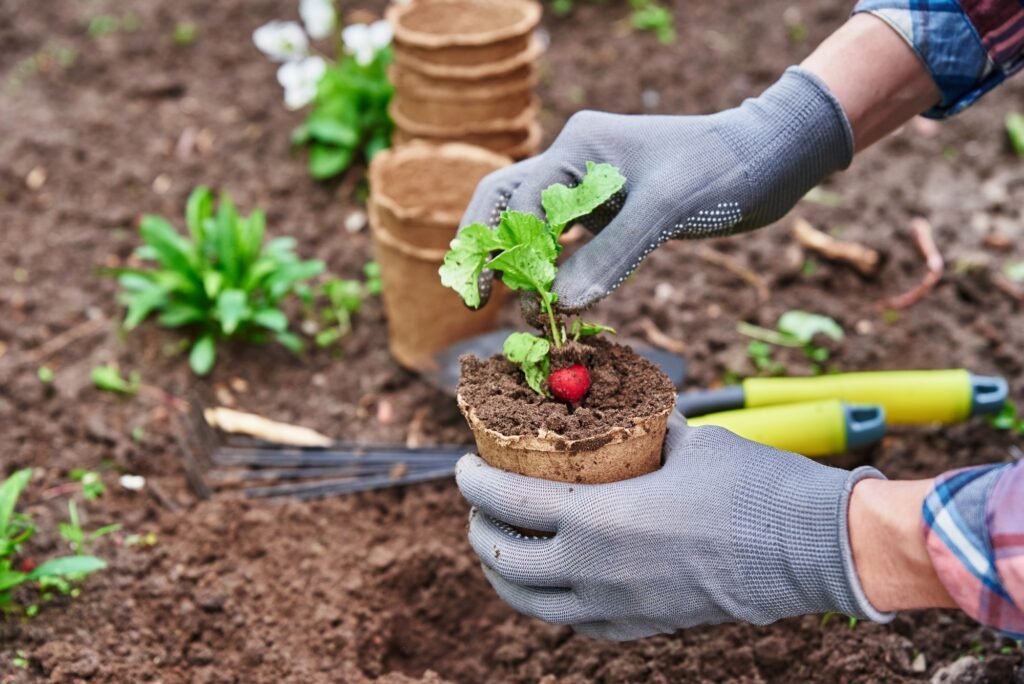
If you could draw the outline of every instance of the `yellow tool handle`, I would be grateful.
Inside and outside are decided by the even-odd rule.
[[[859,404],[875,404],[883,406],[889,424],[955,423],[965,420],[971,415],[974,392],[971,373],[963,369],[945,370],[861,372],[811,377],[779,378],[749,378],[743,382],[746,407],[759,407],[832,398]]]
[[[837,399],[726,411],[688,419],[688,424],[692,426],[713,425],[723,427],[745,438],[781,449],[809,456],[826,456],[844,453],[848,445],[848,425],[851,408]],[[881,430],[877,438],[884,432],[884,416],[875,408],[867,407],[874,411]]]

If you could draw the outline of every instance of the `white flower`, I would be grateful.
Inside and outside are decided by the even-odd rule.
[[[328,37],[335,28],[337,20],[334,4],[332,0],[300,0],[299,12],[308,33],[313,39],[318,40]]]
[[[342,38],[347,52],[354,55],[358,64],[365,66],[372,62],[377,52],[390,44],[392,37],[392,29],[386,20],[379,20],[370,25],[362,24],[351,24],[342,30]]]
[[[318,82],[326,71],[326,63],[320,56],[310,56],[303,59],[285,63],[278,69],[277,76],[279,82],[286,92],[284,98],[286,107],[293,110],[301,108],[308,104],[316,95]]]
[[[120,486],[125,489],[132,491],[138,491],[144,488],[146,483],[145,477],[136,475],[126,475],[121,476],[119,480]]]
[[[296,22],[272,21],[256,29],[253,34],[253,42],[259,50],[275,61],[285,62],[305,57],[308,51],[308,38],[300,25]]]

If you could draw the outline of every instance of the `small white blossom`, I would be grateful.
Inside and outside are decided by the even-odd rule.
[[[320,56],[310,56],[303,59],[286,63],[279,67],[277,74],[278,81],[285,91],[284,99],[286,107],[293,110],[301,108],[308,104],[316,95],[318,82],[326,71],[326,63]]]
[[[272,21],[256,29],[253,34],[253,42],[259,50],[275,61],[286,62],[304,57],[308,53],[309,41],[301,26],[296,22]]]
[[[132,491],[138,491],[144,488],[146,483],[145,477],[136,475],[122,475],[119,480],[120,486],[125,489]]]
[[[381,20],[369,25],[363,24],[351,24],[342,30],[342,38],[347,52],[355,56],[357,63],[364,66],[372,62],[377,52],[390,44],[392,37],[392,30],[390,25],[387,21]]]
[[[318,40],[328,37],[334,30],[338,21],[333,0],[300,0],[299,11],[307,32],[313,39]]]

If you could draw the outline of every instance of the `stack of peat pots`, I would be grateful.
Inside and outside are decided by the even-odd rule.
[[[415,142],[377,153],[370,164],[371,195],[368,204],[375,257],[381,268],[382,296],[388,323],[390,353],[401,365],[413,371],[434,372],[433,356],[453,343],[492,330],[506,289],[496,287],[488,304],[476,312],[467,308],[457,293],[441,284],[438,271],[464,211],[479,181],[488,174],[512,163],[511,159],[482,148],[461,143],[435,144]]]
[[[483,147],[517,160],[536,154],[541,137],[537,102],[533,92],[537,79],[537,61],[543,50],[534,32],[542,13],[540,4],[531,0],[418,0],[410,4],[390,7],[386,16],[394,29],[394,59],[390,76],[396,90],[389,111],[396,125],[394,140],[397,146],[414,139],[435,142],[463,142]]]

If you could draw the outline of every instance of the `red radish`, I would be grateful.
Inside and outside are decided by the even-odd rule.
[[[583,365],[575,364],[554,371],[549,375],[548,382],[551,391],[557,398],[574,405],[578,403],[588,391],[591,383],[589,372]]]
[[[36,561],[31,558],[26,558],[21,561],[20,567],[20,571],[24,573],[30,573],[36,569],[37,565]]]

